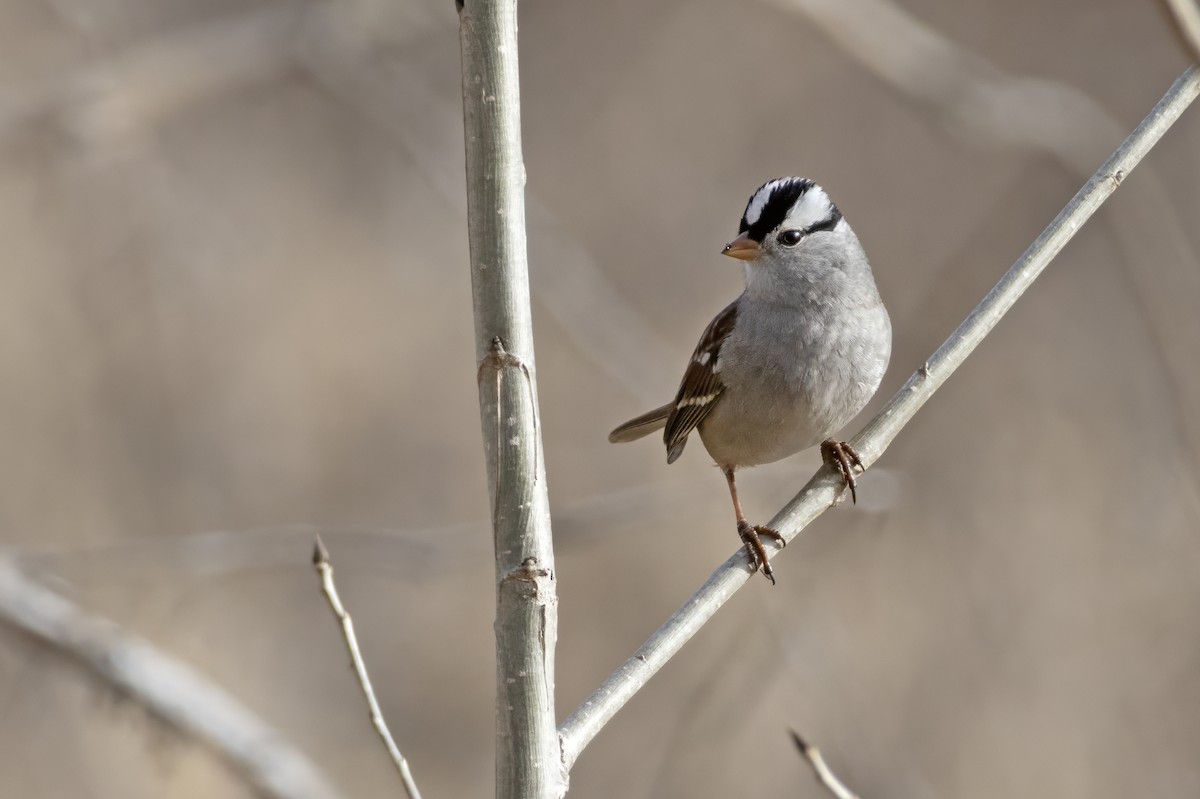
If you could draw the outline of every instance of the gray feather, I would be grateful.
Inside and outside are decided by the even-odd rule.
[[[674,403],[669,403],[633,419],[619,426],[610,433],[608,438],[611,443],[625,443],[637,440],[661,429],[666,425],[668,417],[674,407]]]

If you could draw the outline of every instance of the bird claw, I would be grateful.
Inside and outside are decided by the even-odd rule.
[[[772,585],[776,583],[767,553],[760,538],[765,537],[772,539],[782,548],[786,546],[786,542],[781,534],[768,527],[750,524],[744,520],[738,522],[738,532],[746,549],[752,568],[756,571],[761,570],[765,577],[771,581]]]
[[[862,472],[865,468],[859,455],[848,442],[840,442],[833,439],[828,439],[821,443],[821,452],[824,462],[834,470],[842,477],[845,484],[850,490],[853,504],[857,502],[854,466]]]

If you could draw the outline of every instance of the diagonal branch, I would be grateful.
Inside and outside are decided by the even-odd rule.
[[[1149,114],[1087,182],[964,321],[851,442],[867,467],[876,461],[913,416],[996,325],[1030,285],[1200,93],[1200,72],[1194,66],[1183,73]],[[752,575],[744,550],[740,550],[713,573],[703,586],[678,610],[559,727],[564,765],[569,769],[586,746],[628,700],[683,646]],[[841,500],[841,478],[824,466],[768,524],[791,540],[812,521]]]
[[[335,617],[339,622],[348,652],[363,695],[367,703],[371,721],[389,754],[398,772],[409,799],[422,799],[408,763],[393,739],[373,689],[358,643],[351,617],[341,601],[333,576],[333,570],[328,551],[318,535],[314,547],[312,559],[314,567],[321,580],[322,590]]]
[[[142,638],[125,631],[110,620],[95,615],[25,575],[6,554],[0,558],[0,625],[15,629],[73,661],[183,735],[204,744],[253,785],[258,794],[273,799],[337,799],[340,795],[316,765],[224,690],[185,663],[166,654]]]

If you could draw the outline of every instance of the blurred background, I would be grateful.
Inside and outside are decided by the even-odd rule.
[[[195,667],[297,746],[344,796],[398,796],[397,780],[370,724],[309,560],[314,533],[324,535],[391,727],[427,798],[493,793],[493,572],[477,404],[466,236],[457,19],[451,0],[304,1],[5,0],[0,16],[0,540],[23,573]],[[799,729],[863,797],[1171,797],[1200,795],[1200,374],[1195,357],[1200,338],[1200,111],[1190,111],[861,482],[859,505],[829,512],[777,559],[778,588],[756,578],[604,730],[573,770],[571,797],[822,796],[786,731]],[[671,396],[700,330],[741,288],[740,270],[720,255],[753,188],[777,175],[808,175],[826,186],[863,240],[894,322],[895,352],[875,409],[937,346],[1171,84],[1188,62],[1160,5],[1099,0],[947,3],[943,0],[525,1],[521,7],[523,107],[537,365],[560,587],[557,711],[564,717],[738,546],[725,488],[699,445],[669,469],[655,440],[613,448],[608,430]],[[0,796],[233,797],[254,795],[236,769],[9,622],[0,625]],[[817,468],[811,451],[740,479],[749,516],[765,522]]]

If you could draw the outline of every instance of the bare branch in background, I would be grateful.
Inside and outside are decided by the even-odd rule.
[[[1194,62],[1200,65],[1200,6],[1193,0],[1163,0],[1169,11],[1172,20],[1176,29]]]
[[[1056,82],[1038,78],[1010,76],[978,55],[949,40],[890,0],[764,0],[767,4],[800,14],[821,29],[847,56],[855,60],[903,96],[926,107],[955,132],[971,141],[1049,151],[1061,156],[1084,175],[1089,174],[1099,153],[1107,152],[1126,130],[1087,94]]]
[[[295,67],[297,40],[316,35],[328,46],[339,48],[362,65],[369,57],[368,47],[392,46],[422,40],[430,31],[446,27],[446,17],[424,3],[381,4],[360,0],[345,0],[333,10],[307,0],[277,0],[153,33],[110,56],[87,59],[60,74],[35,83],[29,88],[8,85],[0,95],[0,138],[19,133],[24,127],[49,122],[60,126],[83,148],[103,148],[126,138],[139,139],[158,126],[206,101],[216,101],[279,78]],[[73,13],[69,8],[54,8],[60,20],[87,35],[86,14]],[[382,10],[389,18],[378,19]]]
[[[552,799],[566,794],[567,774],[561,763],[554,706],[558,599],[548,497],[538,410],[526,243],[524,195],[525,175],[521,141],[516,0],[470,0],[458,3],[466,161],[467,211],[481,422],[492,516],[497,588],[496,790],[498,799]]]
[[[1107,160],[960,325],[851,442],[867,467],[876,461],[913,416],[996,325],[1001,318],[1200,93],[1200,74],[1194,66],[1184,73],[1136,129]],[[564,762],[570,767],[583,749],[617,712],[723,605],[753,574],[743,548],[718,568],[698,591],[592,694],[560,726]],[[823,467],[809,482],[768,524],[790,541],[818,516],[841,501],[844,482],[832,471]]]
[[[280,77],[291,64],[290,45],[307,6],[302,3],[275,3],[160,35],[132,46],[112,57],[84,64],[67,74],[44,82],[30,90],[4,92],[0,104],[0,137],[20,132],[21,127],[48,121],[59,126],[81,147],[104,148],[149,133],[155,125],[206,100],[212,100]]]
[[[817,747],[810,744],[793,730],[789,733],[801,754],[811,766],[818,781],[837,799],[860,799],[837,776],[827,764]]]
[[[490,524],[480,521],[407,529],[372,528],[348,529],[308,525],[200,532],[174,536],[155,535],[82,545],[49,546],[8,551],[10,559],[35,577],[45,574],[74,580],[96,575],[107,577],[164,570],[176,584],[179,580],[216,581],[252,572],[307,567],[307,559],[297,555],[300,545],[319,535],[339,550],[339,567],[360,572],[385,573],[411,584],[445,577],[445,572],[490,557],[490,546],[486,539]],[[595,494],[558,507],[553,515],[559,549],[584,544],[612,535],[613,527],[636,522],[642,524],[655,515],[667,518],[681,502],[695,500],[694,485],[686,479],[668,479]],[[786,478],[766,476],[768,484],[783,491]]]
[[[340,795],[318,767],[242,704],[188,665],[165,654],[144,639],[124,631],[112,621],[90,613],[23,574],[6,558],[0,558],[0,622],[38,641],[75,662],[186,737],[205,745],[264,796],[280,799],[337,799]]]
[[[422,799],[407,761],[397,746],[389,730],[375,695],[357,640],[352,620],[341,601],[334,580],[333,569],[328,552],[319,536],[315,542],[312,559],[314,567],[321,581],[322,590],[335,617],[340,623],[342,634],[363,694],[368,706],[371,721],[377,733],[383,742],[400,776],[409,799]]]
[[[847,55],[906,98],[928,109],[948,130],[969,142],[1024,148],[1049,154],[1079,179],[1091,174],[1092,166],[1121,139],[1126,128],[1089,95],[1058,82],[1009,74],[930,28],[891,0],[762,0],[768,4],[798,14],[821,29]],[[1200,316],[1193,309],[1200,292],[1200,272],[1193,268],[1197,259],[1170,195],[1151,170],[1138,178],[1122,208],[1109,222],[1122,253],[1121,264],[1131,279],[1142,318],[1152,332],[1163,371],[1173,390],[1169,394],[1185,455],[1196,468],[1200,453],[1200,419],[1191,409],[1200,406],[1200,373],[1194,367],[1194,342],[1200,340]],[[1139,268],[1149,251],[1161,253],[1153,270]],[[1193,8],[1192,0],[1171,0]]]
[[[90,63],[26,90],[0,93],[0,138],[21,133],[28,126],[49,121],[65,130],[89,155],[135,141],[202,102],[216,100],[278,77],[297,64],[309,73],[317,84],[366,120],[378,126],[412,155],[412,162],[449,207],[466,215],[457,134],[461,121],[458,107],[430,85],[421,70],[395,60],[371,58],[381,36],[395,29],[414,39],[441,25],[439,16],[406,21],[406,25],[375,25],[363,3],[332,7],[304,2],[271,4],[160,34],[100,63]],[[618,291],[589,253],[563,227],[549,208],[531,197],[527,212],[539,249],[533,294],[566,336],[613,381],[643,403],[654,402],[665,388],[660,382],[676,370],[673,348]],[[637,351],[639,359],[620,358],[616,354]],[[414,106],[422,109],[420,116],[409,113]]]
[[[531,293],[540,306],[558,325],[561,332],[615,384],[646,405],[657,402],[664,389],[664,376],[674,375],[677,367],[673,348],[617,290],[586,248],[574,240],[549,208],[532,196],[526,199],[527,222],[533,249]],[[319,85],[366,120],[377,126],[411,156],[411,162],[448,207],[461,214],[467,213],[455,130],[461,123],[459,109],[435,88],[417,67],[397,60],[367,63],[367,42],[345,43],[335,21],[326,21],[327,14],[314,13],[298,49],[300,62]],[[625,358],[624,353],[638,352],[637,359]],[[413,116],[411,108],[422,108],[421,114]]]

